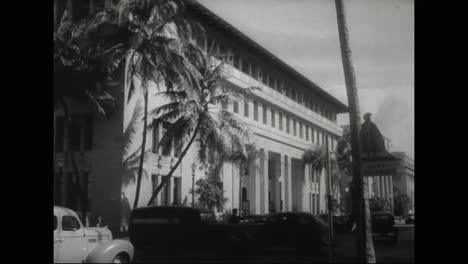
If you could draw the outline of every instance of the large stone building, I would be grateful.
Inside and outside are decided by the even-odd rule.
[[[227,200],[223,209],[239,208],[251,214],[285,211],[305,211],[317,214],[326,210],[325,171],[317,173],[302,161],[303,152],[314,144],[328,147],[329,152],[334,150],[338,139],[342,136],[342,128],[337,125],[336,115],[348,111],[346,106],[258,44],[196,1],[186,1],[188,14],[201,23],[207,32],[207,38],[198,40],[198,45],[205,49],[212,46],[217,54],[226,54],[224,70],[227,76],[225,85],[229,89],[247,88],[254,86],[262,88],[244,101],[235,102],[227,107],[249,126],[253,133],[255,145],[260,154],[251,164],[236,164],[225,162],[221,173],[222,185]],[[124,194],[132,206],[135,198],[137,162],[142,139],[141,135],[142,127],[141,121],[143,97],[137,95],[127,102],[122,98],[127,98],[126,91],[120,88],[112,91],[117,103],[117,109],[109,119],[90,114],[87,107],[71,100],[73,116],[72,123],[77,127],[69,133],[70,142],[64,142],[63,113],[60,109],[54,112],[55,143],[55,161],[54,193],[55,203],[90,211],[95,216],[102,216],[104,222],[112,228],[118,228],[120,215],[121,199]],[[139,206],[145,206],[154,189],[178,158],[178,151],[158,148],[159,140],[165,132],[164,124],[157,124],[148,134],[144,167]],[[157,205],[190,204],[191,199],[192,177],[196,180],[205,176],[210,166],[197,163],[195,145],[185,157],[169,183],[153,202]],[[75,164],[64,164],[63,150],[68,147]],[[79,178],[72,172],[76,162],[79,169]],[[151,108],[161,104],[157,99],[149,102]],[[157,89],[153,87],[149,93],[157,93]],[[196,163],[196,170],[192,171],[192,163]],[[105,5],[110,5],[111,1],[105,1]],[[54,11],[60,9],[55,6]]]
[[[414,160],[410,157],[404,152],[392,152],[391,154],[400,159],[396,174],[393,177],[394,192],[398,194],[406,194],[409,200],[408,208],[405,208],[404,211],[407,212],[411,209],[414,213]]]

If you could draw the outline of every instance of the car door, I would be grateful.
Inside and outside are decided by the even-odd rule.
[[[79,221],[75,216],[71,215],[63,215],[61,221],[61,242],[59,248],[58,259],[60,263],[80,263],[85,259],[86,255],[86,241],[84,233],[84,230]]]
[[[61,241],[59,223],[59,216],[54,214],[54,232],[53,230],[54,236],[54,263],[57,263],[58,261],[58,257],[59,249]]]

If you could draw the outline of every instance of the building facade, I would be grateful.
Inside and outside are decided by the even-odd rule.
[[[409,202],[408,207],[403,211],[408,212],[411,210],[414,214],[414,160],[410,157],[404,152],[392,152],[392,155],[400,159],[398,168],[396,173],[393,178],[394,184],[394,191],[399,194],[405,194],[409,197]]]
[[[343,131],[338,125],[336,115],[348,111],[346,106],[229,24],[195,1],[186,1],[187,14],[201,23],[207,32],[207,38],[197,39],[197,44],[205,50],[213,50],[216,58],[225,62],[222,70],[226,73],[225,88],[230,89],[244,89],[250,87],[260,87],[246,100],[234,102],[226,107],[249,127],[254,136],[252,141],[260,155],[248,164],[224,163],[221,173],[222,186],[227,201],[224,206],[227,211],[236,208],[249,214],[259,214],[284,211],[304,211],[318,214],[326,211],[326,183],[325,170],[316,173],[301,159],[305,150],[316,144],[333,151]],[[65,138],[60,119],[64,114],[59,110],[54,112],[55,148],[54,158],[63,162],[55,162],[54,195],[56,204],[76,206],[96,216],[102,216],[105,223],[116,230],[120,224],[122,201],[128,202],[132,207],[135,196],[137,170],[142,137],[142,132],[143,100],[142,96],[135,96],[129,101],[124,100],[127,96],[125,87],[120,87],[112,92],[117,102],[117,109],[109,119],[92,115],[77,103],[72,109],[77,123],[84,124],[74,131],[78,148],[67,149],[69,134]],[[177,160],[179,153],[178,148],[163,149],[159,147],[159,141],[166,131],[166,124],[155,124],[147,136],[143,178],[138,206],[145,206],[153,191]],[[190,204],[193,181],[206,176],[211,164],[200,164],[196,158],[196,144],[189,151],[169,182],[155,200],[154,205]],[[67,153],[78,165],[64,164],[63,153]],[[149,109],[159,106],[163,101],[156,99],[149,102]],[[156,94],[162,87],[154,85],[150,88],[150,94]],[[71,198],[73,193],[80,193],[80,199]],[[73,171],[73,166],[78,167],[78,177]],[[79,185],[79,191],[73,191]],[[105,0],[105,5],[112,4]]]

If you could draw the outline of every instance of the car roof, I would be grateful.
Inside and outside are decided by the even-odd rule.
[[[305,212],[282,212],[280,213],[273,213],[269,215],[272,216],[300,216],[302,215],[313,216],[312,214]]]
[[[143,214],[144,215],[148,213],[156,212],[164,214],[171,213],[195,214],[200,214],[201,212],[199,209],[190,207],[180,206],[149,206],[145,207],[141,207],[133,209],[132,214],[135,215],[139,215]]]
[[[68,208],[59,206],[54,206],[54,214],[65,215],[72,215],[76,217],[78,217],[78,215],[72,210]]]

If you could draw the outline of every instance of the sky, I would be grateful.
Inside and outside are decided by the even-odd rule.
[[[367,112],[372,113],[372,119],[383,133],[392,143],[392,151],[404,151],[414,159],[414,0],[344,0],[353,62],[358,90],[361,116]],[[202,4],[325,90],[347,105],[346,89],[340,50],[334,0],[197,0]],[[337,119],[340,125],[349,124],[349,114],[340,114]]]

